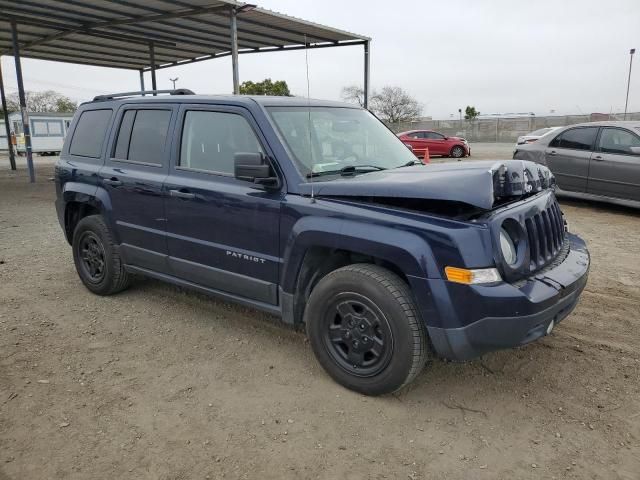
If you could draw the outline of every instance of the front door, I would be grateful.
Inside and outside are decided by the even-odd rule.
[[[597,150],[593,155],[590,168],[587,192],[595,194],[630,200],[640,201],[640,152],[635,149],[640,149],[640,137],[634,133],[626,129],[615,127],[606,127],[601,130]]]
[[[167,263],[166,225],[162,187],[168,171],[171,127],[174,106],[162,105],[126,106],[119,111],[116,123],[118,127],[112,135],[113,139],[107,154],[107,161],[100,173],[102,185],[109,193],[116,233],[126,263],[151,270],[166,273]]]
[[[259,152],[269,155],[255,122],[244,108],[184,105],[179,112],[178,143],[173,151],[174,157],[165,186],[169,263],[172,275],[193,283],[231,295],[273,305],[278,304],[277,287],[280,261],[279,254],[279,219],[282,193],[262,189],[251,183],[234,178],[234,154],[241,152]]]
[[[550,142],[545,151],[547,165],[555,176],[558,186],[563,190],[579,192],[586,192],[590,161],[595,141],[598,131],[598,127],[578,127],[564,131]]]
[[[446,141],[444,136],[436,132],[426,132],[426,139],[427,145],[429,149],[430,154],[437,155],[449,155],[450,152],[448,151]]]

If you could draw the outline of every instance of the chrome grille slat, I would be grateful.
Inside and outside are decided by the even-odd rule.
[[[554,256],[559,249],[561,243],[560,241],[558,229],[557,224],[556,213],[553,207],[548,210],[551,229],[554,251]]]
[[[528,237],[530,261],[530,272],[532,273],[542,268],[555,258],[564,247],[565,234],[564,221],[561,211],[557,202],[555,202],[544,210],[538,212],[525,219],[524,226]]]

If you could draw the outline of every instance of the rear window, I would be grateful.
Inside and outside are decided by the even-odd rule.
[[[163,162],[164,151],[171,115],[171,110],[147,109],[127,110],[123,116],[115,146],[114,155],[116,159],[161,166]]]
[[[95,158],[100,158],[105,137],[112,113],[112,109],[103,109],[99,110],[87,110],[82,113],[77,123],[69,149],[69,154],[74,155]]]
[[[553,140],[550,144],[551,147],[579,150],[591,150],[598,130],[598,127],[588,127],[584,128],[576,128],[565,131]]]

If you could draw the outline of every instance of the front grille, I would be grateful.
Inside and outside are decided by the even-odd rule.
[[[564,243],[566,234],[564,220],[558,204],[555,200],[550,206],[525,220],[525,228],[527,233],[530,252],[530,271],[533,272],[538,270],[543,267],[555,258],[562,248]]]

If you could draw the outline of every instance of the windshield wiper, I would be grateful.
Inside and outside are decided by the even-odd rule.
[[[399,166],[400,167],[395,167],[398,168],[407,167],[420,164],[420,163],[414,160],[411,160],[404,164]]]
[[[316,177],[326,175],[334,175],[338,174],[344,176],[355,174],[359,170],[379,171],[386,170],[387,168],[374,165],[351,165],[342,168],[338,170],[329,170],[317,172],[312,172],[307,174],[305,178],[309,178]]]

